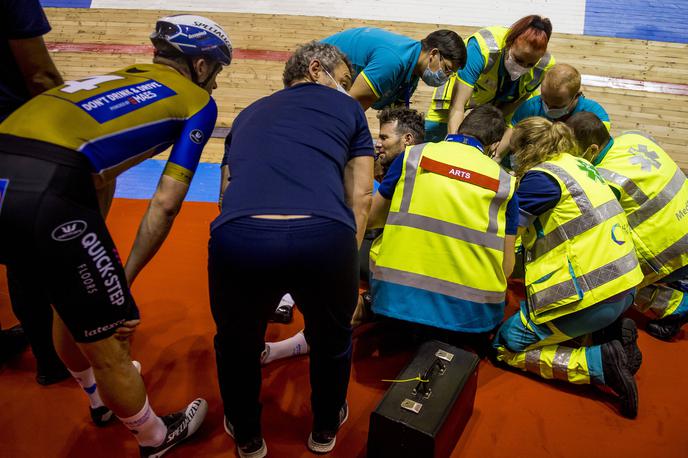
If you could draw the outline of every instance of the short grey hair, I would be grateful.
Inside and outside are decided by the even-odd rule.
[[[289,59],[286,64],[283,74],[283,82],[285,87],[289,86],[294,82],[308,77],[308,70],[310,63],[314,60],[318,60],[325,70],[332,73],[337,66],[341,63],[345,63],[350,72],[352,72],[351,64],[345,54],[341,52],[338,48],[330,44],[313,41],[299,47]]]

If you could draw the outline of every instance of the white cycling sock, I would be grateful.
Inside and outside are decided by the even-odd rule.
[[[306,354],[309,352],[309,348],[302,330],[300,331],[293,336],[278,342],[268,342],[265,344],[266,348],[261,358],[261,363],[266,364],[284,358]]]
[[[81,387],[88,397],[90,405],[93,409],[103,406],[104,404],[99,395],[94,374],[92,367],[82,371],[77,372],[73,371],[69,371],[74,378]]]
[[[138,413],[133,416],[125,418],[118,417],[122,422],[135,436],[138,442],[142,446],[157,446],[163,443],[167,432],[167,428],[161,418],[157,416],[149,404],[147,396],[143,407]]]

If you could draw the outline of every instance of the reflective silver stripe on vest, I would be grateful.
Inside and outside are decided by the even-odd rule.
[[[400,203],[399,213],[408,213],[415,185],[415,181],[422,151],[428,143],[417,145],[412,147],[406,159],[406,174],[404,178],[404,186],[401,204]],[[491,234],[497,234],[499,227],[499,209],[502,204],[509,196],[511,189],[511,176],[500,167],[499,184],[498,190],[490,203],[488,211],[488,221],[487,232]],[[498,249],[503,250],[503,245]],[[484,246],[493,247],[489,244]]]
[[[677,169],[674,175],[670,181],[656,196],[642,204],[636,211],[628,215],[627,218],[631,227],[635,228],[660,211],[678,194],[686,181],[686,177],[680,169]]]
[[[422,144],[414,145],[409,151],[408,156],[406,159],[406,166],[402,199],[400,206],[400,211],[404,212],[408,212],[413,192],[415,182],[416,174],[422,151],[427,144],[426,142]]]
[[[427,231],[471,243],[488,248],[504,251],[504,238],[498,236],[493,233],[487,233],[456,224],[416,214],[396,212],[390,212],[387,219],[386,224],[409,227]]]
[[[531,259],[536,259],[550,251],[566,241],[571,239],[591,229],[616,215],[623,214],[623,209],[616,200],[612,200],[588,211],[556,228],[555,230],[536,240],[530,253]]]
[[[577,181],[567,172],[561,167],[551,163],[542,163],[539,167],[546,169],[558,177],[564,183],[581,213],[584,214],[593,210],[594,208],[592,204],[589,200],[583,189]]]
[[[629,178],[619,173],[603,168],[598,167],[597,170],[607,181],[614,183],[621,187],[639,206],[642,205],[649,200],[648,196]]]
[[[436,88],[435,93],[436,94],[440,97],[439,99],[435,99],[435,105],[434,109],[439,110],[443,109],[444,102],[446,98],[445,93],[448,84],[451,79],[451,77],[440,86]]]
[[[588,292],[620,277],[632,271],[639,263],[634,251],[626,255],[577,278],[579,286],[583,293]],[[578,294],[573,279],[571,279],[552,286],[529,296],[529,302],[532,307],[536,311],[544,307],[564,299]]]
[[[571,195],[581,214],[581,215],[563,224],[553,231],[536,240],[529,254],[531,261],[538,258],[565,241],[583,233],[591,229],[612,217],[623,213],[623,207],[615,200],[609,201],[597,207],[593,206],[579,183],[567,172],[563,168],[551,163],[544,163],[539,166],[549,171],[558,177],[564,184]]]
[[[489,52],[488,57],[487,64],[485,68],[482,73],[484,74],[489,73],[492,68],[498,60],[501,53],[501,50],[492,32],[486,29],[482,29],[478,31],[484,40],[488,48]]]
[[[506,171],[500,167],[499,186],[496,194],[491,201],[488,212],[489,221],[487,231],[492,234],[498,234],[499,216],[499,209],[503,203],[509,196],[511,185],[510,175]]]
[[[532,81],[528,84],[527,89],[530,93],[534,90],[539,86],[544,75],[544,73],[551,60],[551,56],[547,51],[542,57],[538,63],[533,69],[533,77]]]
[[[536,374],[540,375],[540,365],[541,349],[534,349],[526,352],[525,359],[525,369],[530,372],[536,373]]]
[[[686,234],[673,244],[665,249],[660,253],[656,256],[648,261],[649,265],[654,265],[655,267],[667,265],[670,261],[679,256],[683,254],[688,253],[688,234]]]
[[[647,311],[651,305],[654,294],[657,288],[653,285],[650,285],[641,289],[637,291],[634,303],[636,308],[642,312]]]
[[[481,303],[501,303],[505,301],[505,293],[501,292],[487,291],[415,273],[407,272],[391,268],[376,265],[372,267],[375,280],[388,282],[416,288],[459,299]]]
[[[669,307],[671,298],[672,298],[674,290],[670,288],[664,287],[658,287],[657,293],[654,297],[650,306],[650,310],[651,310],[659,316],[663,316],[667,308]]]
[[[637,131],[633,130],[631,131],[624,131],[623,130],[622,135],[628,134],[637,135],[644,137],[650,140],[655,143],[657,143],[655,139],[649,134],[641,131]]]
[[[568,381],[568,367],[571,356],[573,349],[559,346],[555,352],[553,359],[552,368],[553,378],[564,381]]]

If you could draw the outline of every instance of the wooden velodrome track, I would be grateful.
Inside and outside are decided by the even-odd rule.
[[[639,343],[646,358],[637,376],[641,406],[637,420],[623,419],[595,390],[552,383],[501,369],[481,361],[475,412],[451,457],[624,458],[656,457],[681,458],[688,456],[686,381],[688,377],[688,339],[684,331],[674,343],[658,342],[641,331]],[[143,373],[152,403],[159,414],[169,412],[195,396],[204,396],[211,406],[206,422],[193,440],[170,453],[170,457],[236,457],[232,441],[224,434],[212,347],[213,325],[208,306],[206,267],[208,224],[218,213],[213,203],[186,203],[166,243],[132,288],[144,318],[133,345],[133,355],[143,363]],[[116,424],[101,430],[89,424],[85,398],[71,380],[44,389],[33,383],[34,361],[28,352],[0,370],[0,457],[137,457],[135,443],[123,426]],[[254,100],[281,87],[282,57],[297,45],[354,25],[375,24],[420,38],[436,26],[320,18],[218,13],[208,13],[228,30],[239,53],[232,66],[222,74],[216,94],[222,125],[229,126],[238,112]],[[142,11],[47,9],[54,30],[46,37],[58,66],[67,78],[76,78],[151,59],[140,45],[149,43],[147,37],[156,18],[170,12]],[[555,34],[550,47],[559,61],[572,63],[587,75],[681,84],[688,82],[688,46],[675,44]],[[307,357],[273,364],[264,370],[263,397],[263,426],[271,458],[311,457],[305,446],[310,424]],[[379,380],[394,377],[409,357],[409,352],[378,348],[379,335],[372,331],[356,338],[349,396],[350,419],[337,436],[337,446],[331,456],[345,458],[365,456],[368,416],[388,386]],[[686,169],[688,154],[682,148],[688,138],[687,96],[605,88],[585,87],[586,95],[601,102],[611,114],[614,133],[624,129],[643,129],[654,135]],[[116,199],[107,223],[122,254],[128,251],[147,201]],[[13,324],[3,270],[0,266],[0,323]],[[269,325],[267,340],[286,338],[301,327],[299,316],[290,326]],[[208,162],[220,161],[223,140],[213,139],[203,158]],[[425,111],[430,91],[422,83],[414,100],[415,107]],[[465,38],[474,28],[452,27]],[[378,128],[372,110],[369,115],[373,132]]]
[[[451,28],[466,39],[477,28],[408,23],[399,23],[298,16],[243,14],[214,12],[207,14],[223,26],[228,32],[237,50],[278,51],[267,59],[249,55],[249,60],[240,56],[218,78],[218,88],[215,95],[220,110],[219,125],[229,126],[237,114],[253,101],[282,88],[281,79],[285,52],[293,51],[298,44],[330,35],[346,28],[367,25],[382,27],[420,39],[436,28]],[[684,85],[688,83],[688,45],[659,42],[557,34],[555,30],[549,49],[558,61],[573,64],[585,75]],[[684,148],[688,141],[688,86],[682,86],[682,95],[588,86],[583,88],[586,95],[602,104],[612,117],[612,134],[625,130],[643,130],[654,136],[683,168],[688,168],[688,151]],[[170,11],[70,9],[59,8],[46,10],[54,30],[45,38],[50,43],[73,43],[83,45],[140,45],[149,43],[148,36],[156,19]],[[91,52],[54,52],[55,63],[68,79],[111,70],[130,63],[150,61],[150,54],[117,54],[93,47]],[[424,112],[428,107],[431,88],[421,83],[412,101],[414,108]],[[214,139],[206,149],[203,160],[207,162],[219,162],[222,154],[222,139]],[[378,131],[374,110],[368,110],[371,131]]]

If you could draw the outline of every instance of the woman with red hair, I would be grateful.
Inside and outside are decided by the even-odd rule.
[[[443,139],[447,133],[456,133],[465,115],[465,110],[489,103],[500,109],[508,119],[518,106],[531,96],[541,83],[545,73],[554,63],[554,58],[546,51],[553,27],[549,19],[536,15],[531,15],[520,19],[509,28],[499,26],[484,28],[469,37],[467,44],[467,63],[453,78],[435,90],[426,118],[426,141],[438,141]]]

